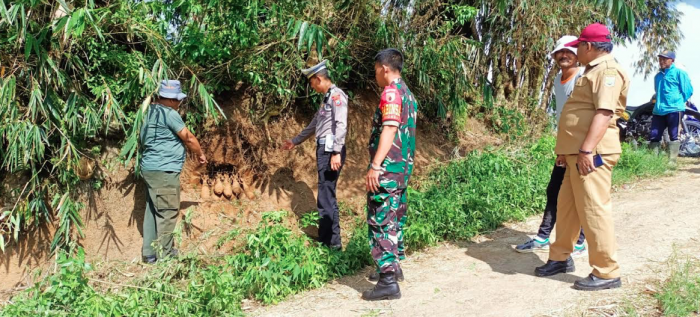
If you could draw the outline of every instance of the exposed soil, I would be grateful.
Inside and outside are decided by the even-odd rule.
[[[278,146],[284,139],[292,137],[310,122],[313,113],[312,109],[272,119],[267,125],[254,125],[244,109],[249,99],[234,98],[221,103],[228,120],[218,127],[207,123],[201,128],[206,131],[201,139],[211,162],[206,168],[197,168],[189,157],[181,177],[182,190],[181,203],[182,220],[189,214],[192,224],[183,228],[181,251],[195,251],[201,254],[224,252],[230,248],[214,249],[217,239],[232,229],[256,227],[262,212],[282,209],[291,211],[289,221],[293,225],[304,213],[316,211],[315,201],[317,177],[315,162],[315,146],[312,141],[305,142],[290,152],[282,151]],[[105,144],[97,174],[104,178],[104,186],[99,190],[93,190],[87,182],[84,187],[84,200],[86,204],[83,214],[85,238],[79,240],[89,261],[110,263],[139,262],[141,253],[143,216],[145,205],[145,188],[142,181],[134,177],[133,166],[125,167],[117,164],[118,144]],[[347,139],[347,160],[338,183],[338,199],[354,213],[362,212],[364,189],[363,179],[369,159],[366,148],[369,129],[378,98],[374,92],[364,91],[352,98],[349,110],[350,126]],[[24,288],[37,278],[32,273],[38,268],[46,268],[43,274],[50,272],[52,259],[48,257],[53,228],[49,225],[24,235],[19,243],[12,243],[0,257],[0,298],[5,298],[14,291]],[[420,175],[433,162],[445,161],[456,147],[431,130],[430,125],[419,121],[416,157],[416,174]],[[238,174],[243,186],[255,195],[251,199],[242,192],[240,199],[203,201],[200,197],[200,174],[214,175],[219,172]],[[477,122],[471,122],[471,129],[482,135],[484,142],[469,145],[475,147],[497,142],[496,138],[484,137],[486,129]],[[341,227],[350,226],[350,217],[341,216]],[[307,229],[306,233],[315,237],[315,230]]]
[[[586,258],[576,259],[577,270],[570,274],[562,274],[549,278],[538,278],[533,275],[534,268],[543,264],[547,259],[547,253],[520,254],[513,251],[513,246],[523,242],[536,232],[542,216],[531,217],[527,222],[508,224],[489,235],[478,237],[469,242],[446,243],[412,255],[403,265],[406,281],[400,284],[403,297],[395,301],[366,302],[360,299],[362,291],[374,286],[364,278],[371,268],[360,274],[339,279],[319,289],[299,294],[279,305],[268,307],[258,307],[248,302],[249,313],[256,316],[534,316],[603,315],[618,303],[625,302],[627,297],[642,292],[651,281],[657,281],[665,277],[665,262],[674,251],[674,246],[691,244],[697,247],[683,249],[697,251],[700,217],[696,211],[697,191],[700,186],[700,163],[695,159],[687,159],[687,163],[676,176],[644,181],[617,191],[613,198],[619,259],[623,275],[623,288],[597,292],[582,292],[572,289],[572,282],[588,275],[591,270]]]

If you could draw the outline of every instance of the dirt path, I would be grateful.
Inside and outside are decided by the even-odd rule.
[[[696,241],[700,232],[700,216],[695,209],[700,185],[700,163],[695,160],[688,162],[677,175],[654,181],[645,181],[619,190],[613,197],[617,237],[619,246],[618,256],[623,273],[623,289],[598,292],[579,292],[570,287],[576,279],[586,276],[591,270],[586,258],[576,260],[577,270],[571,274],[563,274],[550,278],[538,278],[533,275],[534,268],[546,262],[547,254],[519,254],[511,250],[513,246],[526,240],[528,236],[535,234],[540,221],[540,216],[530,218],[527,222],[510,224],[487,236],[479,237],[476,242],[444,244],[413,255],[403,265],[407,280],[401,284],[402,299],[393,301],[367,302],[360,299],[361,292],[373,286],[364,277],[370,268],[361,274],[340,279],[319,289],[300,294],[276,306],[258,308],[249,313],[255,316],[514,316],[569,315],[581,307],[590,307],[598,302],[624,298],[652,279],[658,279],[658,269],[673,252],[674,246]]]

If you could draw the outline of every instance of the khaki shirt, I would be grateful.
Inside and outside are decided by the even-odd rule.
[[[600,154],[618,154],[622,152],[619,140],[619,130],[615,122],[625,110],[630,78],[625,71],[614,59],[611,53],[596,59],[589,64],[583,76],[577,79],[573,92],[565,104],[560,118],[555,153],[559,155],[578,154],[581,147],[587,135],[594,116],[599,108],[613,111],[613,116],[602,139],[593,151]]]

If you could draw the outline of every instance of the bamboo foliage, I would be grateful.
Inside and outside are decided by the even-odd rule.
[[[162,79],[181,79],[189,97],[185,122],[196,135],[205,124],[227,118],[214,97],[232,91],[251,100],[243,111],[253,123],[265,126],[286,110],[312,111],[321,96],[313,95],[298,69],[327,57],[333,80],[343,88],[364,87],[373,82],[373,55],[380,49],[393,46],[402,50],[406,58],[404,74],[419,101],[420,113],[455,132],[470,115],[485,119],[498,132],[511,134],[548,101],[553,78],[557,71],[547,54],[558,37],[578,33],[583,26],[594,21],[610,21],[619,42],[639,36],[646,58],[636,66],[648,74],[661,42],[665,49],[672,49],[680,38],[676,25],[679,13],[665,2],[656,0],[588,0],[564,1],[503,0],[268,0],[78,1],[0,0],[0,175],[0,182],[9,174],[20,175],[24,184],[3,196],[12,197],[11,208],[0,213],[0,249],[11,239],[18,239],[20,232],[44,221],[53,221],[59,226],[52,247],[68,247],[81,233],[79,189],[86,184],[74,173],[80,159],[99,154],[99,145],[106,139],[121,141],[120,157],[128,165],[139,159],[139,134],[145,110]]]
[[[58,227],[51,248],[68,247],[75,238],[82,235],[79,210],[83,207],[78,198],[79,180],[75,173],[80,158],[93,155],[87,150],[106,137],[125,137],[123,156],[127,162],[138,155],[138,133],[142,117],[140,102],[154,93],[162,79],[179,77],[187,68],[174,54],[170,43],[160,34],[158,23],[147,4],[127,1],[97,7],[92,0],[74,8],[63,0],[56,3],[22,0],[8,3],[0,0],[0,45],[0,66],[2,70],[0,85],[0,141],[3,149],[0,153],[0,166],[4,173],[25,174],[27,180],[25,186],[5,195],[14,199],[0,221],[0,233],[3,237],[0,246],[4,250],[7,235],[18,240],[20,232],[43,221],[55,220]],[[190,72],[191,83],[198,89],[194,101],[204,116],[215,116],[221,111],[206,87]]]
[[[371,47],[352,48],[349,43],[367,43],[362,16],[377,17],[369,0],[357,2],[232,0],[228,1],[181,0],[175,1],[129,1],[95,2],[18,0],[10,3],[0,0],[0,39],[0,65],[0,137],[0,166],[4,172],[23,175],[27,183],[21,188],[2,195],[12,198],[11,209],[0,215],[0,247],[4,248],[8,236],[16,240],[21,232],[44,221],[52,221],[58,225],[52,248],[69,247],[81,233],[79,189],[84,187],[75,172],[80,158],[95,156],[94,150],[105,139],[122,140],[121,159],[128,164],[139,160],[139,134],[145,110],[162,79],[181,79],[189,97],[186,123],[195,134],[203,121],[226,116],[213,96],[240,84],[257,100],[250,112],[254,121],[265,122],[293,103],[296,95],[307,95],[305,81],[300,81],[298,70],[310,58],[333,57],[332,68],[338,79],[347,79],[360,58],[352,56],[366,56]]]

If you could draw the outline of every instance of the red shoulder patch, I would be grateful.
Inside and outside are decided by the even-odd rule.
[[[341,106],[342,104],[342,99],[340,95],[338,94],[334,94],[336,95],[332,95],[333,104],[336,106]]]

